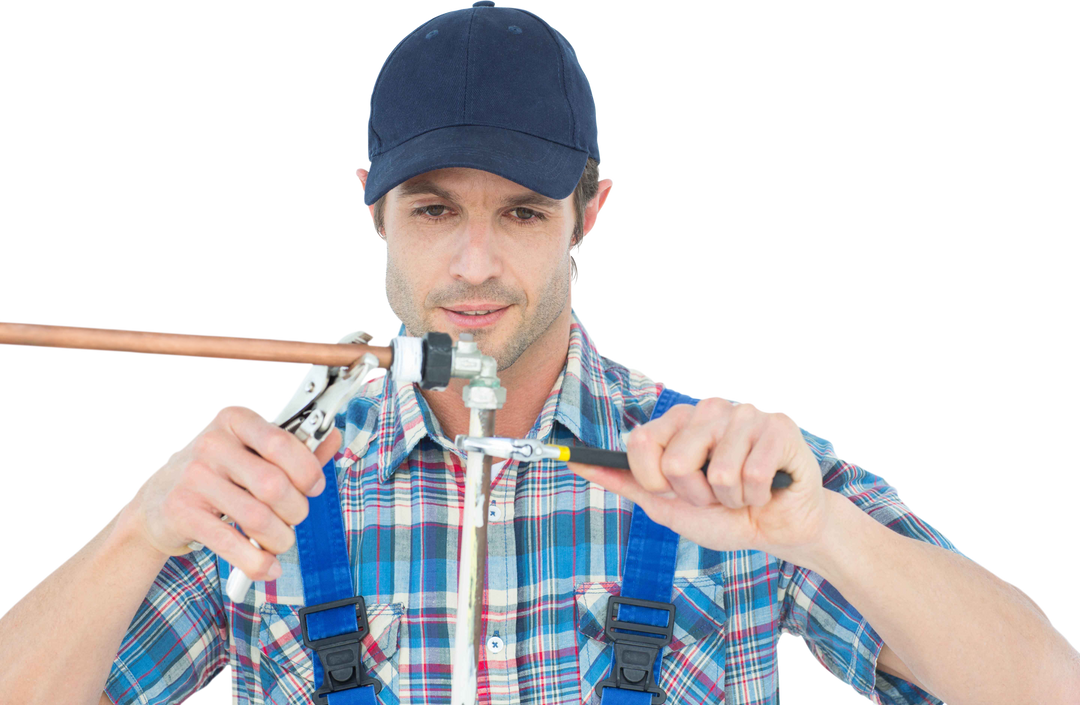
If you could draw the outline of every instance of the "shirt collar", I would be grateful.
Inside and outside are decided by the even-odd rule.
[[[605,448],[620,448],[621,421],[613,403],[612,391],[607,382],[604,363],[573,309],[567,358],[562,371],[554,384],[528,437],[546,439],[550,436],[554,422],[558,421],[583,445]],[[452,453],[458,451],[442,432],[437,419],[415,384],[400,386],[389,377],[380,404],[379,420],[375,436],[377,465],[380,480],[386,482],[425,436]]]

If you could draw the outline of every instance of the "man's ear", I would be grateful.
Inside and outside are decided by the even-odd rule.
[[[362,184],[362,189],[366,189],[366,182],[368,175],[368,171],[361,168],[358,168],[356,172],[357,175]],[[367,207],[374,221],[374,204]]]
[[[584,239],[588,240],[590,235],[596,230],[596,226],[600,219],[600,214],[604,213],[604,209],[611,199],[611,192],[615,190],[615,178],[606,176],[600,180],[596,194],[585,206]]]
[[[362,188],[366,188],[366,182],[368,174],[368,171],[358,167],[356,173],[362,184]]]

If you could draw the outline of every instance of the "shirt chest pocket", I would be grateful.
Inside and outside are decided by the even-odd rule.
[[[726,651],[726,614],[722,576],[718,573],[712,575],[674,579],[672,601],[675,607],[672,641],[663,649],[659,685],[667,694],[666,704],[718,703],[724,700],[724,666]],[[600,704],[601,693],[597,691],[597,684],[611,675],[614,646],[604,631],[609,599],[620,594],[620,584],[612,582],[592,582],[579,585],[575,592],[582,703]]]
[[[310,705],[316,689],[315,679],[314,652],[303,646],[303,635],[300,629],[300,608],[304,607],[302,584],[299,580],[299,565],[291,565],[282,557],[283,576],[272,584],[256,583],[257,592],[258,636],[258,653],[253,654],[260,662],[254,673],[261,681],[256,690],[265,693],[265,702],[283,705]],[[377,678],[383,686],[377,698],[379,702],[388,705],[397,704],[397,646],[399,642],[399,630],[404,606],[401,601],[378,605],[366,602],[367,620],[370,631],[361,641],[362,662],[365,674]]]

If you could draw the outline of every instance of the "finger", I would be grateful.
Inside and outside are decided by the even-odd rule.
[[[618,495],[642,507],[646,512],[651,514],[658,502],[668,501],[674,497],[674,493],[669,493],[668,497],[661,496],[649,491],[639,483],[633,473],[622,470],[571,462],[567,462],[568,468],[588,481],[596,483],[605,489]]]
[[[222,420],[238,439],[263,458],[285,471],[294,486],[309,496],[320,494],[314,490],[323,477],[322,466],[317,457],[294,435],[277,426],[266,421],[252,410],[241,407],[229,407],[221,412]]]
[[[754,434],[758,421],[753,413],[747,411],[733,413],[717,445],[713,448],[707,471],[708,482],[717,501],[730,508],[735,509],[745,506],[742,482],[742,467],[755,439]]]
[[[204,497],[222,514],[226,514],[249,536],[257,540],[264,549],[274,555],[286,552],[295,543],[295,535],[292,529],[268,506],[254,497],[247,491],[225,478],[213,474],[207,478],[200,490]]]
[[[695,414],[669,441],[664,451],[661,461],[661,468],[664,476],[671,485],[678,496],[684,500],[698,506],[714,504],[717,500],[703,470],[713,446],[717,443],[718,434],[723,432],[723,419],[704,409],[703,413]]]
[[[742,468],[743,499],[748,506],[765,506],[772,498],[771,486],[773,477],[781,466],[785,445],[783,436],[773,427],[769,427],[761,435],[748,454]]]
[[[286,525],[295,526],[308,516],[308,500],[296,487],[285,469],[263,458],[255,451],[236,442],[237,438],[229,436],[228,431],[207,434],[204,441],[206,462],[212,463],[212,469],[218,475],[229,480],[252,498],[267,506],[268,510],[280,518]],[[312,452],[308,452],[308,461],[313,465],[317,462]],[[281,452],[274,450],[271,455],[281,457]],[[318,475],[323,478],[321,466]]]
[[[674,421],[676,425],[671,429],[661,461],[661,472],[679,497],[697,506],[704,506],[717,502],[703,470],[712,448],[723,433],[730,418],[733,406],[730,402],[719,398],[702,399],[696,406],[682,406],[683,416],[672,418],[672,414],[679,410],[679,406],[674,407],[661,417],[665,421]]]
[[[661,459],[664,453],[665,447],[671,438],[688,419],[693,411],[693,407],[686,405],[675,405],[660,417],[634,428],[629,435],[626,443],[628,459],[633,476],[643,489],[658,495],[665,495],[675,492],[661,471]]]
[[[315,454],[320,468],[326,465],[337,453],[341,448],[342,440],[342,436],[339,430],[335,426],[331,431],[323,440],[317,448]]]
[[[672,493],[673,489],[663,476],[660,467],[660,460],[664,451],[663,443],[654,435],[657,430],[640,426],[632,431],[626,442],[628,463],[631,469],[631,473],[623,473],[634,478],[639,485],[647,490],[656,494],[665,494]]]
[[[194,539],[255,580],[273,580],[281,575],[281,565],[274,555],[266,550],[258,550],[235,528],[220,520],[219,515],[201,512],[192,525]]]
[[[335,427],[320,444],[315,451],[316,457],[323,468],[331,461],[341,448],[342,442],[342,435]],[[312,497],[319,496],[326,488],[325,471],[308,494]]]

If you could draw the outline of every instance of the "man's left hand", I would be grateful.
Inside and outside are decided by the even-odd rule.
[[[661,416],[632,430],[626,445],[631,472],[569,462],[571,470],[642,507],[650,518],[703,547],[718,550],[759,550],[787,558],[814,544],[822,534],[827,516],[826,498],[819,466],[796,423],[783,414],[765,413],[748,404],[733,404],[720,398],[702,399],[697,405],[677,404]],[[791,474],[793,482],[788,488],[771,491],[771,481],[779,469]]]

